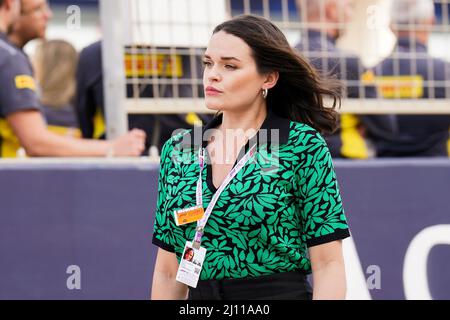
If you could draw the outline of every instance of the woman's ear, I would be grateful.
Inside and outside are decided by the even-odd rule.
[[[276,85],[279,78],[279,73],[278,71],[274,71],[267,74],[266,77],[264,84],[264,89],[270,89],[274,87]]]

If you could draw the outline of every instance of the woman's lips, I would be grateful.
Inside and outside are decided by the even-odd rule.
[[[213,87],[210,87],[210,86],[205,89],[206,96],[207,95],[215,96],[218,95],[222,93],[223,92]]]

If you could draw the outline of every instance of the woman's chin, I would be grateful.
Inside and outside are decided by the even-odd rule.
[[[215,103],[206,103],[206,107],[210,110],[212,110],[219,111],[223,109],[224,108],[220,105]]]

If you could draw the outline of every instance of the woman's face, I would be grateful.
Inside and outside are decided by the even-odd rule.
[[[204,72],[203,81],[205,93],[206,106],[210,109],[227,111],[231,110],[236,111],[242,111],[250,107],[262,99],[262,90],[266,77],[258,73],[256,63],[252,55],[251,48],[240,38],[221,31],[214,34],[211,38],[204,56],[204,63],[205,67]]]
[[[185,254],[184,259],[189,260],[187,261],[191,261],[193,257],[194,254],[193,250],[187,250]]]

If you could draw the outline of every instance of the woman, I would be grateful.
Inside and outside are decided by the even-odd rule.
[[[268,20],[259,17],[246,15],[237,17],[216,27],[206,50],[204,75],[205,101],[208,108],[222,112],[202,129],[206,138],[201,144],[189,141],[190,131],[173,136],[165,145],[162,152],[158,200],[153,241],[159,247],[153,276],[152,299],[341,299],[345,297],[345,276],[341,242],[349,233],[329,151],[319,132],[332,132],[336,127],[337,112],[333,110],[340,101],[338,88],[331,82],[325,83],[304,59],[292,50],[282,32]],[[189,275],[190,286],[176,280],[180,272],[178,264],[185,247],[192,245],[205,255],[198,283],[194,273]],[[179,224],[178,215],[190,212],[192,217],[200,208],[206,208],[203,217],[196,222]],[[323,96],[329,96],[334,103],[331,109],[324,106]],[[314,284],[313,293],[305,276],[312,271]]]
[[[73,101],[75,94],[76,84],[75,73],[78,61],[78,54],[75,48],[69,43],[63,40],[50,40],[44,41],[37,46],[33,62],[36,79],[39,85],[40,91],[40,101],[42,103],[49,129],[61,134],[78,136],[80,138],[81,134],[78,128],[78,123],[75,112]]]

